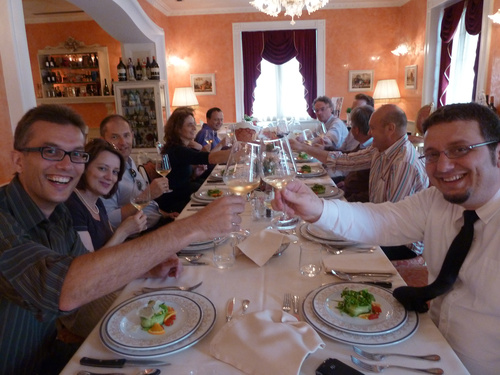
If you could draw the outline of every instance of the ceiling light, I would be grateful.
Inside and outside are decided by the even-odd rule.
[[[260,11],[276,18],[281,11],[282,7],[285,8],[285,15],[288,15],[292,17],[291,25],[295,24],[294,17],[300,17],[302,14],[302,10],[305,6],[309,14],[323,7],[327,4],[329,0],[254,0],[249,3]]]

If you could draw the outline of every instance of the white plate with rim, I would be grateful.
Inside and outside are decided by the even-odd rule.
[[[302,236],[307,239],[314,242],[330,245],[334,247],[358,247],[361,245],[356,242],[339,239],[335,240],[330,240],[314,236],[308,232],[307,228],[309,224],[305,223],[300,226],[299,231]]]
[[[297,152],[293,152],[293,156],[295,163],[302,163],[313,162],[314,160],[315,159],[306,153],[307,157],[308,158],[300,158],[298,157],[299,153]]]
[[[319,177],[325,175],[326,173],[325,169],[322,166],[318,165],[308,165],[311,167],[311,171],[312,172],[308,173],[301,172],[301,168],[305,166],[302,166],[297,168],[297,177],[302,178],[308,178]]]
[[[325,192],[320,194],[316,194],[318,197],[323,198],[330,198],[335,199],[342,198],[345,194],[343,190],[335,186],[318,184],[316,185],[321,185],[325,187]],[[308,185],[311,189],[312,190],[313,185]]]
[[[153,297],[145,295],[132,298],[122,303],[112,310],[105,321],[105,332],[110,342],[119,347],[137,350],[147,350],[164,347],[175,343],[186,338],[196,330],[201,323],[202,315],[201,307],[193,300],[185,296],[173,295],[166,292],[157,294]],[[163,326],[166,334],[156,335],[150,334],[141,327],[139,310],[148,305],[149,300],[153,300],[164,303],[169,307],[173,307],[176,312],[176,318],[174,322],[171,326]]]
[[[214,188],[206,188],[200,189],[196,192],[192,194],[196,199],[204,201],[212,201],[218,198],[228,195],[230,195],[230,193],[227,189],[220,187],[221,188],[218,187]],[[222,194],[221,196],[213,197],[208,195],[208,190],[219,190],[223,193]]]
[[[195,292],[179,291],[168,291],[168,295],[178,295],[188,297],[197,303],[201,308],[203,317],[200,325],[194,332],[186,338],[176,343],[171,345],[145,351],[139,350],[132,348],[126,348],[118,347],[109,341],[104,328],[104,324],[101,324],[100,331],[100,337],[103,344],[112,351],[127,358],[136,359],[146,359],[159,357],[176,353],[186,349],[194,345],[203,339],[212,329],[215,323],[217,315],[215,307],[211,301],[206,297]],[[153,299],[157,294],[162,295],[167,292],[154,292],[140,296],[148,296]],[[109,314],[103,320],[105,322]]]
[[[320,333],[329,338],[340,342],[352,345],[374,346],[385,346],[397,344],[411,337],[417,330],[419,323],[419,319],[418,314],[414,311],[408,311],[408,320],[399,328],[389,333],[376,335],[363,335],[351,333],[339,330],[324,323],[315,313],[313,309],[313,298],[318,290],[313,290],[304,298],[302,306],[305,320],[310,324]]]
[[[357,283],[335,283],[324,287],[317,292],[313,298],[313,309],[317,316],[325,323],[339,330],[358,334],[371,335],[382,334],[391,332],[397,329],[406,322],[408,315],[406,309],[393,296],[391,292],[383,288],[366,284],[361,285]],[[356,317],[352,317],[337,308],[338,302],[342,300],[341,294],[345,288],[357,291],[366,290],[374,296],[375,302],[379,304],[382,311],[377,319],[369,320]]]

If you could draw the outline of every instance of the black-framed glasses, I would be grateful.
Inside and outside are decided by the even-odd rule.
[[[492,140],[494,141],[489,141],[471,145],[460,145],[454,146],[442,151],[432,150],[425,151],[423,155],[418,158],[424,159],[426,163],[433,163],[438,161],[441,153],[442,153],[449,159],[455,159],[463,157],[475,148],[499,142],[498,140]]]
[[[82,151],[66,151],[62,149],[50,146],[46,146],[44,147],[39,147],[25,148],[19,149],[19,151],[26,152],[40,152],[43,159],[51,161],[59,161],[63,160],[66,155],[68,155],[72,163],[79,164],[84,164],[88,162],[90,157],[89,153]]]

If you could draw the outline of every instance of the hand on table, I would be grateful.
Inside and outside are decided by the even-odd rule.
[[[275,192],[275,197],[271,204],[274,210],[283,211],[283,204],[282,199],[284,198],[286,202],[286,212],[290,215],[297,215],[309,222],[316,222],[320,217],[323,210],[323,201],[305,184],[299,181],[292,181],[286,185],[285,189],[281,191],[277,190]]]
[[[143,277],[148,278],[160,278],[173,277],[178,278],[182,272],[183,268],[182,264],[177,256],[174,256],[159,264],[154,267],[143,275]]]

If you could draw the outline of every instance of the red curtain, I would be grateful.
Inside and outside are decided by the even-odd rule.
[[[305,98],[307,103],[312,103],[317,94],[316,57],[316,30],[281,30],[279,31],[253,32],[243,32],[242,36],[244,83],[244,107],[245,113],[249,115],[253,113],[254,92],[256,85],[256,81],[260,75],[260,64],[262,57],[274,64],[278,65],[283,64],[296,57],[300,64],[300,72],[303,77],[305,89]],[[312,110],[308,107],[308,112],[312,117],[313,113]]]

